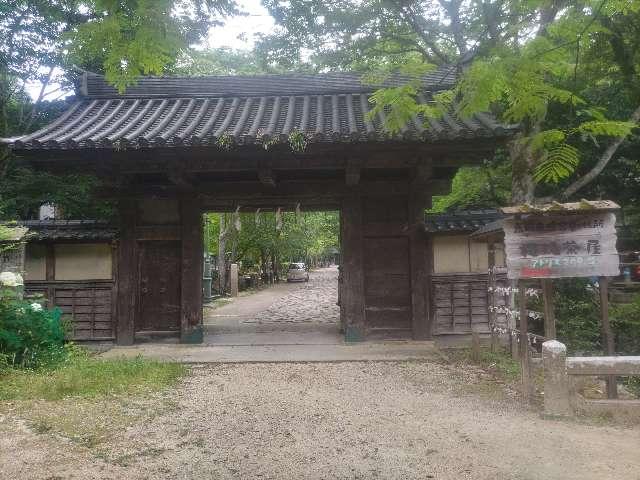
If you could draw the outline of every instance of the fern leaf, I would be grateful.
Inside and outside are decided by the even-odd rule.
[[[573,146],[563,143],[549,150],[547,154],[542,161],[537,167],[534,173],[534,180],[539,183],[556,183],[572,174],[579,163],[579,151]]]

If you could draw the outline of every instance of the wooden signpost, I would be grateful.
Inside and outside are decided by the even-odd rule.
[[[577,203],[553,204],[537,207],[526,205],[504,208],[503,212],[508,215],[504,220],[505,246],[508,279],[518,280],[520,293],[520,343],[524,396],[528,397],[530,392],[528,345],[528,312],[526,306],[525,281],[529,279],[541,279],[544,306],[545,338],[555,340],[556,332],[553,305],[553,278],[598,277],[600,288],[603,340],[606,355],[614,355],[614,345],[608,317],[608,277],[619,275],[619,257],[616,249],[615,210],[619,209],[619,205],[609,201],[582,201]],[[607,392],[610,399],[617,395],[615,377],[607,377]]]

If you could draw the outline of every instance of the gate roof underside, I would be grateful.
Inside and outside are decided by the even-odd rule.
[[[359,74],[343,73],[309,75],[277,75],[222,77],[145,77],[123,94],[119,94],[98,75],[86,73],[76,99],[62,116],[37,132],[21,137],[2,140],[16,150],[55,150],[144,148],[163,147],[199,147],[229,142],[239,145],[260,145],[266,142],[287,143],[293,131],[304,133],[308,143],[338,143],[393,142],[439,144],[505,139],[514,133],[516,127],[499,123],[488,113],[479,113],[469,118],[462,118],[451,111],[437,118],[423,118],[421,114],[408,122],[396,136],[390,136],[385,130],[385,112],[369,118],[371,93],[381,86],[398,86],[406,79],[398,76],[390,77],[381,85],[364,85]],[[451,87],[455,80],[449,71],[442,70],[425,76],[419,101],[429,104],[433,92]]]

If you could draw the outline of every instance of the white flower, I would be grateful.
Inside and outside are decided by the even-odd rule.
[[[24,285],[24,281],[22,276],[19,274],[15,274],[16,282],[16,286],[22,286]]]
[[[7,287],[16,287],[23,283],[18,283],[18,276],[12,272],[6,271],[1,273],[0,274],[0,284]],[[19,280],[22,280],[21,276]]]
[[[31,309],[35,312],[39,312],[43,310],[43,309],[42,305],[36,302],[35,302],[31,304]]]

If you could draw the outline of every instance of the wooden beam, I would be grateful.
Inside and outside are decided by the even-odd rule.
[[[605,353],[609,356],[615,355],[615,348],[613,335],[609,319],[609,278],[604,276],[599,278],[600,303],[601,309],[601,319],[602,337]],[[607,395],[608,399],[618,399],[617,384],[616,376],[610,375],[606,377]]]
[[[548,340],[556,340],[556,327],[554,307],[553,288],[553,280],[548,278],[541,280],[544,309],[544,324],[545,338]]]
[[[135,238],[136,216],[136,208],[137,204],[133,198],[121,198],[119,206],[120,222],[121,228],[117,252],[118,260],[116,290],[117,300],[116,319],[116,342],[120,345],[130,345],[134,343],[135,323],[135,318],[137,314],[138,265],[137,243]]]
[[[199,200],[192,195],[185,195],[180,198],[181,221],[181,239],[182,257],[181,280],[181,306],[180,339],[181,343],[201,343],[203,339],[202,284],[203,268],[203,227],[201,206]]]
[[[521,380],[523,401],[528,402],[531,396],[531,374],[529,350],[528,327],[528,315],[526,291],[526,284],[521,280],[518,285],[519,291],[518,297],[519,301],[519,320],[520,336],[519,348],[521,367]]]
[[[361,162],[355,159],[349,159],[346,166],[345,173],[345,182],[347,186],[354,186],[360,184],[361,170]]]

